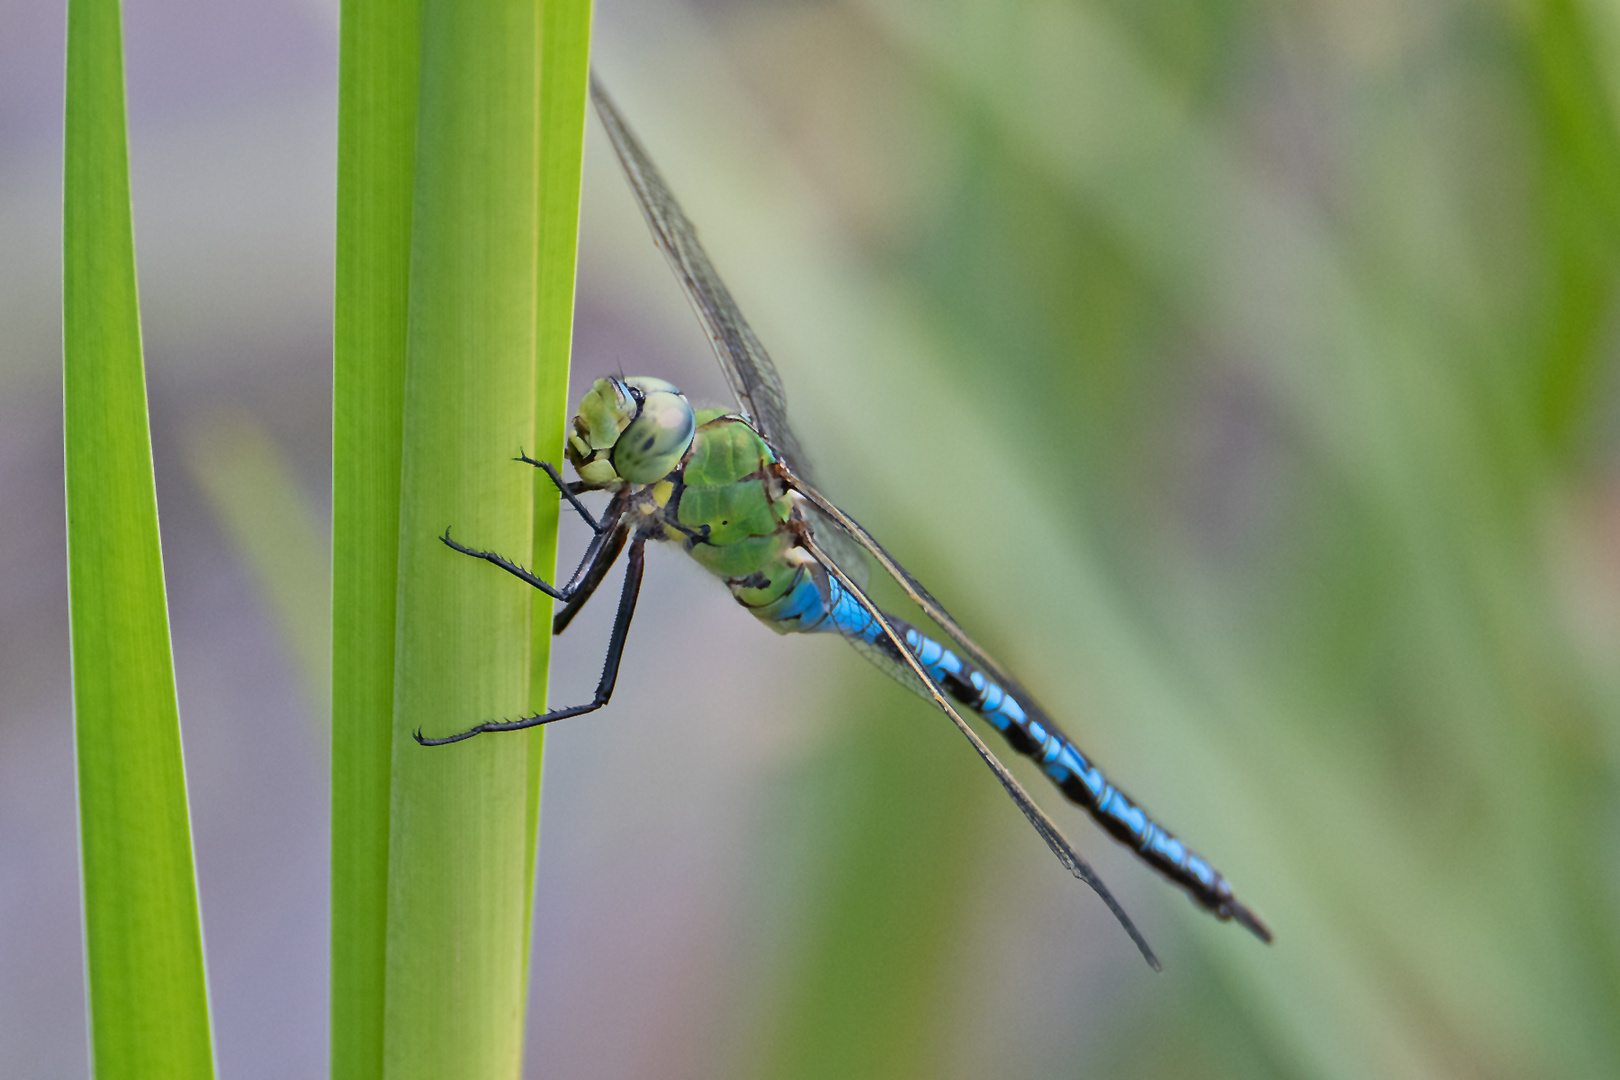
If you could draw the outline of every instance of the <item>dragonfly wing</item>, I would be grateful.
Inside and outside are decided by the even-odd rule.
[[[778,457],[798,476],[810,477],[808,460],[787,418],[785,393],[777,369],[712,264],[693,227],[661,175],[593,72],[591,82],[591,96],[657,244],[664,253],[705,329],[740,409]],[[867,581],[867,561],[861,547],[846,537],[818,511],[812,511],[831,552],[862,585]]]
[[[963,651],[974,664],[990,675],[1007,691],[1013,694],[1031,715],[1050,730],[1062,734],[1063,730],[1035,701],[1026,689],[992,656],[974,641],[944,607],[923,585],[889,554],[865,528],[818,491],[803,476],[795,475],[789,470],[789,482],[810,504],[819,520],[830,523],[840,545],[855,547],[874,560],[898,583],[907,594]]]
[[[1133,941],[1149,965],[1156,971],[1162,968],[1149,944],[1095,872],[971,727],[906,646],[886,616],[812,537],[804,541],[808,550],[859,604],[880,630],[889,645],[886,649],[857,637],[845,637],[859,651],[901,682],[934,702],[968,740],[1019,809],[1067,870],[1097,893]]]
[[[823,550],[864,590],[868,584],[870,558],[852,535],[813,505],[807,509],[814,533]]]
[[[798,474],[808,475],[808,462],[787,420],[785,392],[775,366],[709,259],[693,227],[657,169],[593,72],[590,85],[593,102],[655,238],[702,322],[738,404],[756,428]]]
[[[903,567],[859,524],[809,485],[789,473],[787,481],[840,536],[874,558],[979,669],[999,685],[998,689],[1017,703],[1032,728],[1038,724],[1078,753],[1072,741],[1022,686],[981,647],[975,643],[924,586]],[[1066,794],[1090,813],[1106,829],[1123,842],[1138,827],[1150,827],[1173,844],[1177,854],[1168,862],[1150,854],[1148,846],[1130,845],[1154,869],[1189,892],[1196,902],[1222,919],[1234,919],[1267,944],[1272,941],[1271,932],[1257,916],[1235,900],[1228,882],[1204,861],[1174,839],[1136,807],[1131,810],[1132,830],[1123,834],[1115,825],[1124,818],[1105,808],[1105,804],[1076,797],[1065,789]],[[1131,798],[1109,784],[1110,799],[1117,796],[1128,806]],[[876,662],[893,674],[893,657]],[[916,665],[919,659],[907,648],[904,658]],[[895,676],[915,690],[914,680]],[[1100,781],[1101,773],[1092,766],[1092,771]]]

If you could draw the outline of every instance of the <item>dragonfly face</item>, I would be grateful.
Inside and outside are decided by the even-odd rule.
[[[653,377],[599,378],[583,399],[574,419],[574,433],[568,442],[568,455],[579,476],[594,487],[609,487],[621,482],[649,485],[673,472],[691,445],[697,428],[692,406],[673,384]]]

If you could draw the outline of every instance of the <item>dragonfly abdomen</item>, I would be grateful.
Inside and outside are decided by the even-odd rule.
[[[1000,731],[1014,751],[1032,759],[1068,799],[1087,810],[1106,831],[1135,850],[1139,857],[1186,891],[1196,903],[1223,919],[1235,919],[1269,942],[1270,932],[1256,917],[1234,899],[1230,883],[1208,863],[1161,827],[1105,776],[1068,737],[1047,722],[1030,715],[1017,698],[941,644],[903,621],[889,618],[919,662],[950,695]]]

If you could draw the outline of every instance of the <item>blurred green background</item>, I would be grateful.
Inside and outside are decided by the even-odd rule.
[[[655,554],[614,705],[550,736],[540,852],[528,1074],[537,1077],[1519,1077],[1620,1075],[1615,782],[1620,598],[1616,268],[1620,268],[1620,11],[1601,3],[950,3],[939,0],[662,4],[601,1],[596,61],[774,355],[824,487],[877,534],[1147,808],[1223,870],[1278,934],[1270,949],[1202,915],[1017,767],[1145,929],[1168,968],[1154,977],[1092,896],[1066,877],[945,722],[832,641],[775,639],[675,551]],[[236,1077],[319,1075],[325,1065],[325,806],[320,607],[327,456],[336,5],[155,0],[127,11],[134,190],[162,513],[221,1073]],[[20,0],[0,15],[0,817],[0,1075],[84,1076],[61,514],[57,291],[60,10]],[[659,373],[708,402],[725,399],[706,346],[593,126],[587,157],[575,374]],[[611,605],[601,605],[558,642],[554,700],[585,700],[596,678]]]

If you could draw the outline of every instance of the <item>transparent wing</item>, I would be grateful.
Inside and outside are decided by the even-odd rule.
[[[841,545],[856,547],[876,561],[901,587],[907,594],[952,640],[975,665],[985,672],[1016,698],[1025,711],[1049,730],[1068,738],[1067,734],[1040,706],[1029,692],[992,656],[975,642],[923,585],[891,556],[862,525],[841,510],[802,477],[789,470],[788,481],[817,511],[819,520],[828,523]],[[818,529],[817,538],[824,536]]]
[[[1156,971],[1162,968],[1148,943],[1099,877],[970,726],[904,643],[886,616],[820,546],[814,537],[804,541],[809,551],[859,604],[882,632],[891,647],[885,651],[857,637],[845,637],[860,652],[903,684],[929,699],[948,716],[994,774],[1012,800],[1066,869],[1097,893],[1133,941],[1149,965]]]
[[[893,651],[884,651],[857,639],[846,639],[881,667],[937,705],[969,741],[1021,811],[1067,869],[1097,892],[1155,970],[1161,968],[1149,945],[1096,874],[978,736],[906,648],[891,624],[863,592],[867,552],[871,553],[946,631],[957,637],[960,632],[943,608],[860,527],[811,487],[809,463],[787,419],[785,393],[774,364],[711,263],[692,226],[657,169],[593,73],[590,87],[593,102],[655,238],[703,324],[740,409],[775,451],[811,504],[817,532],[807,544],[811,552],[880,626]],[[962,636],[958,639],[982,667],[1001,676],[1001,669]]]
[[[593,101],[657,244],[664,254],[703,325],[740,410],[796,475],[810,478],[810,464],[787,419],[785,394],[777,369],[712,264],[692,225],[657,169],[593,72],[590,87]],[[816,512],[826,546],[852,577],[864,584],[868,576],[867,560],[860,549]]]
[[[764,437],[802,475],[808,475],[808,462],[787,420],[785,392],[773,363],[711,263],[693,227],[660,174],[593,72],[590,87],[593,101],[657,243],[665,255],[702,322],[740,408]]]

